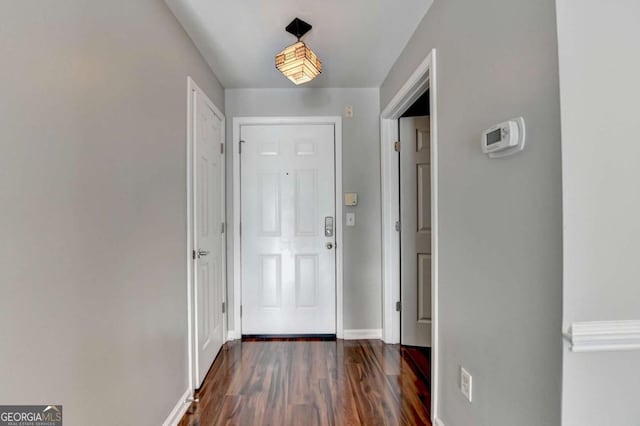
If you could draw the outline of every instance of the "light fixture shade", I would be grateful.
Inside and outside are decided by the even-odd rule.
[[[280,71],[290,80],[297,85],[311,81],[322,72],[322,63],[311,49],[310,49],[301,41],[298,42],[286,48],[276,56],[275,61],[276,68]]]

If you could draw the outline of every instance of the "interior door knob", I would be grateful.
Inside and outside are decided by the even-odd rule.
[[[198,257],[208,256],[206,255],[210,254],[210,251],[199,249],[198,252]]]
[[[333,248],[333,244],[331,242],[327,242],[329,243],[326,243],[326,248],[330,250]]]

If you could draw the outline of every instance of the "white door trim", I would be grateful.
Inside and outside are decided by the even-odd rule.
[[[395,344],[400,343],[400,313],[395,310],[395,303],[400,300],[400,236],[395,227],[396,221],[400,220],[399,201],[399,161],[393,145],[398,139],[398,118],[429,88],[430,94],[432,180],[431,178],[432,210],[432,281],[433,285],[432,304],[432,364],[431,368],[432,420],[437,417],[438,375],[438,258],[439,251],[438,240],[439,227],[438,222],[438,157],[436,59],[436,50],[433,48],[381,113],[381,159],[382,201],[383,307],[383,339],[386,343]]]
[[[242,125],[273,125],[327,124],[334,125],[335,133],[335,165],[336,205],[336,305],[336,338],[343,338],[343,219],[342,196],[342,118],[338,116],[327,116],[323,117],[233,117],[233,139],[232,143],[233,159],[233,240],[234,262],[233,273],[234,295],[234,337],[240,337],[242,333],[240,310],[241,302],[241,250],[240,227],[241,206],[240,182],[241,178],[240,169],[240,129]]]
[[[225,156],[226,154],[226,140],[225,126],[226,120],[224,115],[208,97],[204,91],[198,87],[192,78],[188,75],[187,80],[187,142],[186,146],[187,194],[187,251],[186,255],[187,271],[187,292],[188,358],[189,387],[191,391],[195,390],[196,382],[197,368],[195,360],[196,355],[195,346],[195,327],[193,306],[194,266],[193,251],[196,249],[194,245],[195,238],[194,213],[193,203],[194,199],[193,186],[194,160],[193,156],[194,148],[193,128],[195,124],[194,107],[195,100],[193,96],[195,92],[204,97],[214,112],[222,118],[222,142],[225,146]],[[226,243],[223,250],[222,269],[222,276],[224,289],[222,302],[227,303],[226,290],[227,286],[226,277]],[[226,188],[225,175],[226,177],[225,166],[226,161],[221,161],[222,189]],[[223,317],[223,342],[227,341],[227,316],[226,313]],[[226,198],[225,193],[223,189],[222,206],[223,212],[226,212]]]

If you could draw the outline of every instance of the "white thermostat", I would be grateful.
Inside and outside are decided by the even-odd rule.
[[[518,117],[496,125],[488,129],[483,132],[481,142],[483,152],[487,154],[491,158],[499,158],[514,154],[523,150],[525,143],[525,123],[523,117]]]
[[[354,193],[350,193],[348,192],[344,194],[344,202],[345,206],[357,206],[358,202],[358,194],[353,192]]]

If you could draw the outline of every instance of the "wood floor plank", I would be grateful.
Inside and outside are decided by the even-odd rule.
[[[335,409],[334,413],[335,415],[334,420],[336,425],[359,425],[361,422],[357,412],[357,407],[354,396],[354,393],[348,378],[344,353],[344,341],[341,340],[336,343],[336,350],[332,357],[328,357],[326,361],[327,368],[330,372],[329,386],[331,402]]]
[[[199,401],[193,404],[180,422],[180,426],[228,425],[322,425],[430,425],[429,414],[430,394],[426,374],[428,367],[418,365],[429,360],[422,352],[411,355],[398,345],[386,345],[380,341],[353,341],[301,340],[289,339],[276,341],[254,339],[250,341],[237,341],[226,344],[216,360],[198,393]]]

